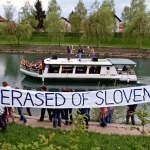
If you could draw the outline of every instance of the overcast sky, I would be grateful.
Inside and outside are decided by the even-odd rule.
[[[77,4],[79,0],[56,0],[58,4],[61,8],[62,9],[62,13],[61,17],[69,18],[68,17],[69,15]],[[124,7],[126,6],[130,6],[130,4],[131,0],[114,0],[115,2],[116,15],[121,19],[121,12],[122,12]],[[18,17],[17,13],[18,15],[19,10],[23,5],[24,7],[24,4],[25,0],[10,0],[12,5],[13,4],[16,8],[16,10],[15,14],[14,19],[17,19]],[[4,12],[3,5],[6,5],[6,1],[8,0],[0,0],[0,16],[4,17]],[[85,5],[86,8],[89,9],[91,5],[95,0],[82,0]],[[49,0],[41,0],[43,8],[43,10],[47,10],[48,1],[51,1]],[[150,0],[145,0],[147,6],[147,10],[150,11]],[[36,1],[37,0],[30,0],[30,3],[33,7],[34,5]],[[103,0],[99,0],[100,3]]]

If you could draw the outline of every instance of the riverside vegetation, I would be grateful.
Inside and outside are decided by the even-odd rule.
[[[138,115],[138,116],[141,121],[141,123],[143,127],[141,131],[138,127],[133,127],[130,129],[136,129],[141,132],[141,136],[119,135],[112,134],[110,135],[98,133],[89,132],[86,128],[83,118],[85,116],[78,114],[74,114],[74,118],[73,123],[75,125],[75,129],[72,129],[68,131],[57,129],[34,128],[34,130],[32,127],[28,126],[19,125],[15,123],[9,123],[7,132],[3,133],[0,134],[0,149],[3,150],[38,150],[36,149],[43,150],[86,150],[84,149],[91,150],[106,150],[104,149],[113,150],[149,150],[150,148],[150,144],[149,136],[146,134],[150,133],[144,130],[144,127],[148,122],[145,117],[149,115],[146,111],[148,106],[144,105],[143,106],[143,110],[138,110],[134,113]]]
[[[50,42],[48,38],[47,37],[47,33],[45,32],[33,32],[32,38],[28,41],[21,40],[19,45],[16,44],[16,41],[10,41],[11,43],[8,42],[5,38],[1,37],[3,35],[0,35],[0,52],[2,53],[6,52],[7,53],[11,52],[12,53],[39,53],[58,54],[65,54],[66,52],[66,46],[71,45],[76,51],[72,51],[77,53],[77,49],[81,46],[84,50],[85,50],[84,55],[89,55],[89,50],[86,46],[95,46],[94,41],[91,41],[88,43],[83,42],[81,37],[79,35],[72,33],[65,33],[64,39],[61,44],[61,46],[58,46],[56,42]],[[100,47],[95,47],[95,54],[97,57],[101,56],[108,57],[112,56],[123,57],[135,57],[150,58],[150,49],[149,51],[150,44],[148,40],[149,39],[145,39],[143,45],[140,49],[138,48],[137,47],[135,42],[131,42],[127,44],[123,42],[122,35],[122,33],[116,33],[111,41],[108,42],[104,41],[101,43]],[[132,41],[132,40],[133,39],[129,40]]]

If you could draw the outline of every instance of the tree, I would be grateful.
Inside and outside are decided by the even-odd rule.
[[[60,20],[61,10],[60,6],[57,4],[56,0],[51,0],[50,2],[49,0],[48,7],[46,15],[47,13],[47,17],[45,21],[44,22],[45,29],[48,33],[48,37],[53,41],[57,41],[59,44],[60,46],[60,41],[63,39],[64,35],[63,31],[65,31],[65,27],[62,21]]]
[[[28,22],[32,27],[33,28],[37,28],[38,22],[35,18],[36,12],[32,6],[30,4],[29,0],[26,0],[23,7],[21,7],[21,11],[19,12],[20,14],[19,22],[21,22],[26,21],[24,22],[28,21]]]
[[[12,21],[13,19],[16,8],[11,4],[11,1],[7,0],[6,3],[6,5],[3,5],[4,11],[4,17],[5,17],[7,21]]]
[[[110,40],[113,36],[116,27],[115,23],[114,12],[114,4],[113,0],[104,0],[101,6],[97,0],[95,0],[91,7],[91,11],[89,15],[84,22],[84,26],[83,24],[84,29],[84,33],[82,37],[82,39],[83,39],[88,42],[89,41],[95,41],[97,46],[98,47],[101,42],[105,40]]]
[[[73,10],[69,17],[69,21],[71,24],[71,31],[74,33],[79,33],[79,29],[80,23],[78,22],[80,22],[79,18],[75,12],[74,14]]]
[[[122,18],[124,22],[123,26],[124,30],[123,33],[124,41],[126,42],[130,42],[132,38],[132,42],[136,42],[137,43],[137,47],[139,48],[141,47],[144,40],[148,37],[149,37],[150,31],[150,25],[149,27],[150,21],[150,12],[146,11],[146,9],[145,0],[132,0],[130,6],[131,7],[125,6],[123,11],[122,14]]]
[[[45,11],[42,10],[42,2],[38,0],[37,1],[34,6],[35,6],[36,10],[36,12],[35,19],[38,20],[39,23],[38,24],[37,29],[42,29],[43,27],[43,21],[46,17]]]
[[[23,39],[28,40],[30,39],[32,35],[32,31],[31,26],[27,23],[29,22],[20,23],[16,24],[15,22],[9,22],[5,23],[2,27],[2,31],[1,29],[2,35],[5,36],[3,37],[7,39],[8,43],[12,43],[16,41],[17,41],[18,46],[20,44],[20,40]]]
[[[73,12],[72,15],[70,17],[71,27],[72,25],[73,31],[80,33],[78,32],[82,31],[82,26],[84,19],[85,18],[87,14],[87,10],[83,2],[81,1],[83,0],[79,0],[79,1],[76,7],[75,8],[74,14]]]

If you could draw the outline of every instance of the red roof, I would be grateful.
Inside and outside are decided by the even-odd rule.
[[[4,18],[0,16],[0,22],[3,22],[7,19],[4,19]]]

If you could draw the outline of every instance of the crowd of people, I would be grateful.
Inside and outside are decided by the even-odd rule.
[[[39,122],[44,121],[45,111],[47,110],[50,123],[51,122],[53,122],[53,127],[56,128],[57,126],[61,127],[62,119],[66,120],[65,121],[65,125],[71,125],[73,122],[72,108],[67,108],[63,109],[57,108],[41,108],[41,114],[39,120],[38,120]],[[4,107],[0,106],[0,127],[4,133],[7,128],[7,122],[9,122],[9,117],[11,117],[14,123],[15,121],[13,111],[14,108],[10,107]],[[114,111],[114,107],[101,107],[99,111],[99,115],[100,123],[99,123],[101,127],[106,127],[107,125],[107,123],[112,123],[112,120]],[[127,106],[126,119],[126,124],[129,124],[129,120],[131,116],[132,125],[135,125],[134,114],[133,114],[136,109],[137,105],[129,105]],[[90,119],[90,108],[81,108],[77,110],[77,113],[81,115],[84,115],[83,118],[85,122],[86,128],[88,128]],[[19,120],[20,119],[25,125],[27,122],[27,120],[24,114],[23,113],[23,107],[18,107],[17,109],[20,116]],[[4,88],[11,88],[9,84],[5,81],[1,83],[2,84]],[[42,86],[41,89],[42,92],[46,92],[47,91],[47,87],[46,86]],[[32,115],[30,109],[31,108],[26,108],[28,115],[30,116]],[[67,88],[65,88],[61,91],[64,92],[71,92],[71,90]],[[16,87],[14,88],[18,89],[20,88]],[[24,90],[26,90],[25,88]]]
[[[28,60],[24,60],[24,58],[22,58],[21,63],[22,67],[23,65],[25,69],[31,71],[31,72],[38,71],[40,75],[41,73],[42,75],[42,71],[44,68],[44,60],[41,58],[40,58],[37,60],[36,60],[35,64],[32,60],[31,64]]]

